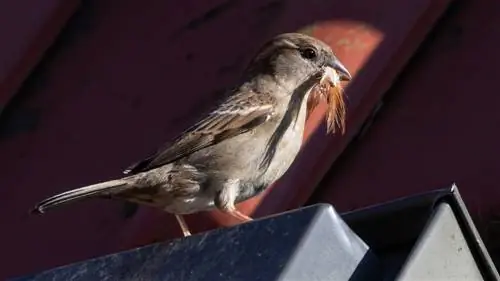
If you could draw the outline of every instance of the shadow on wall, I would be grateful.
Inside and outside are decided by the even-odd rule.
[[[152,152],[165,141],[174,137],[210,106],[226,87],[236,80],[242,69],[261,44],[275,34],[295,31],[305,28],[333,46],[350,70],[374,67],[376,71],[360,71],[348,92],[351,111],[358,106],[393,54],[428,4],[384,0],[373,7],[367,6],[368,1],[295,0],[255,1],[172,1],[101,0],[82,2],[82,6],[67,26],[56,43],[0,118],[0,155],[10,160],[0,163],[3,172],[1,186],[10,187],[2,190],[2,223],[12,226],[3,233],[2,246],[9,254],[9,262],[0,269],[0,277],[17,275],[80,260],[149,242],[156,237],[163,239],[179,236],[180,232],[172,216],[148,209],[142,209],[132,217],[123,215],[123,203],[94,200],[52,212],[43,217],[20,217],[11,214],[24,214],[38,200],[54,193],[120,175],[121,169]],[[188,217],[188,222],[195,231],[226,224],[218,214],[201,214]],[[294,174],[306,179],[309,174],[289,173],[279,189],[286,202],[301,185],[291,183]],[[291,207],[288,203],[275,208],[266,208],[259,215]],[[342,41],[338,36],[363,38],[357,41]],[[330,139],[313,135],[312,140],[321,138],[323,149]],[[251,212],[258,201],[253,201],[243,207]],[[308,164],[318,161],[309,155],[302,162]],[[380,42],[380,46],[370,61],[366,60]],[[353,118],[356,127],[363,119],[361,115]],[[324,135],[324,128],[320,127],[317,134]],[[280,204],[264,202],[262,206]],[[340,145],[344,145],[353,132]],[[295,191],[287,193],[289,187]]]

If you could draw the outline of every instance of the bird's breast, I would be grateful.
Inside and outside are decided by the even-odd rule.
[[[295,159],[301,147],[307,110],[307,102],[303,101],[299,106],[299,109],[291,122],[273,119],[248,132],[234,137],[209,148],[197,152],[190,156],[187,160],[191,165],[196,166],[199,170],[208,175],[210,179],[202,189],[203,195],[209,198],[213,198],[213,192],[222,186],[225,181],[237,179],[241,184],[237,201],[241,201],[255,196],[281,177],[288,169]],[[279,141],[270,148],[271,141],[273,133],[279,131]],[[266,165],[262,165],[263,161],[269,153],[272,148],[271,157]],[[286,124],[285,128],[278,130],[279,124]],[[204,204],[207,202],[193,202],[193,205]]]
[[[301,148],[307,112],[307,102],[302,102],[302,103],[297,116],[286,129],[281,139],[277,144],[272,157],[267,168],[263,172],[261,176],[262,184],[271,184],[278,179],[287,171],[294,161],[298,154]]]

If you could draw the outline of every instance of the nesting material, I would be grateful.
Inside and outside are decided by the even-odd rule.
[[[341,84],[339,75],[334,69],[327,67],[324,71],[323,75],[318,84],[313,87],[308,103],[308,113],[310,114],[314,108],[316,108],[321,102],[325,102],[327,106],[325,117],[327,125],[327,133],[334,133],[337,127],[340,129],[342,134],[345,132],[346,107],[345,102],[344,90]]]

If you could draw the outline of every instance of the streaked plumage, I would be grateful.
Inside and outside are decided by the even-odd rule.
[[[176,214],[185,235],[190,234],[180,215],[207,210],[215,207],[243,221],[251,219],[235,209],[235,204],[255,196],[283,175],[295,159],[300,149],[307,112],[307,101],[311,93],[328,101],[330,111],[327,115],[329,131],[333,131],[335,124],[343,126],[345,111],[339,80],[350,80],[350,74],[334,55],[329,47],[321,41],[302,34],[289,33],[277,36],[263,46],[244,72],[238,86],[227,92],[226,97],[207,115],[153,155],[129,167],[124,178],[97,184],[65,192],[42,201],[35,208],[35,212],[42,213],[53,207],[89,197],[107,197],[121,199],[154,207]]]

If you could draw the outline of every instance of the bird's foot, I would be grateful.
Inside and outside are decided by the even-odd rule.
[[[236,209],[232,209],[234,210],[230,210],[226,211],[226,213],[235,218],[241,221],[242,222],[246,222],[254,220],[250,217],[242,213]]]
[[[191,232],[190,232],[187,224],[182,216],[183,215],[175,215],[176,218],[183,233],[183,236],[186,237],[191,236]]]

